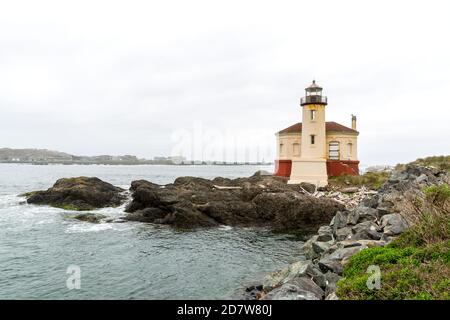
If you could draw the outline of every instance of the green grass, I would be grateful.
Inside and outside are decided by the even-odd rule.
[[[329,180],[330,185],[340,187],[361,186],[365,186],[370,189],[377,190],[382,186],[384,182],[386,182],[388,178],[390,173],[385,171],[381,172],[368,172],[362,175],[356,176],[349,175],[345,175],[334,177],[330,177]]]
[[[409,299],[429,300],[434,299],[450,300],[450,215],[448,209],[450,198],[449,185],[444,184],[425,188],[423,199],[416,199],[415,206],[416,210],[413,214],[414,225],[400,236],[385,247],[376,247],[363,250],[351,257],[343,269],[343,277],[338,283],[337,294],[340,299],[386,300]],[[381,289],[369,289],[366,283],[371,274],[367,272],[368,266],[377,265],[381,271]]]
[[[343,277],[338,283],[337,295],[340,299],[373,300],[423,299],[450,299],[450,242],[442,243],[424,247],[400,247],[394,242],[385,247],[377,247],[366,249],[351,257],[343,272]],[[369,289],[366,283],[371,274],[366,271],[370,265],[379,266],[381,271],[381,289]]]
[[[427,166],[432,166],[442,170],[445,170],[450,171],[450,155],[446,156],[433,156],[416,160],[416,161],[412,162],[412,164]]]

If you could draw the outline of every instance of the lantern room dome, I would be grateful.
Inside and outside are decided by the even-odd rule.
[[[313,80],[311,85],[306,88],[305,90],[308,91],[313,91],[322,90],[323,88],[316,84],[315,80]]]

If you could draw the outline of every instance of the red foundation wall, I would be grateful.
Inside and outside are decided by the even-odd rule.
[[[327,175],[330,176],[353,175],[359,175],[359,161],[345,160],[327,160]],[[292,165],[292,160],[275,160],[275,171],[274,175],[284,177],[290,177]]]
[[[290,177],[291,172],[292,162],[291,160],[275,160],[275,171],[274,175],[277,176],[286,177]]]
[[[345,160],[327,160],[327,172],[328,176],[354,175],[359,175],[359,161]]]

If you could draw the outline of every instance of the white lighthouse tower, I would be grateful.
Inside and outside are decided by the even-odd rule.
[[[302,124],[301,147],[300,156],[292,158],[292,167],[289,183],[298,183],[305,182],[312,183],[320,187],[327,185],[328,181],[327,171],[326,134],[325,109],[327,102],[327,97],[322,96],[322,88],[313,81],[311,85],[305,89],[305,97],[302,97],[300,104],[302,108]]]

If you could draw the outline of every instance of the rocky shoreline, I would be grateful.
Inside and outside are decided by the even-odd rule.
[[[304,259],[291,264],[284,269],[268,274],[260,283],[246,288],[243,299],[253,299],[336,300],[337,282],[341,279],[344,267],[351,256],[367,248],[385,246],[411,226],[411,222],[406,219],[402,213],[410,198],[420,193],[426,186],[450,182],[448,171],[414,165],[408,165],[392,171],[387,181],[376,191],[362,187],[348,186],[337,190],[331,186],[318,190],[311,184],[288,185],[286,179],[259,172],[248,178],[227,179],[219,177],[211,180],[193,177],[179,177],[172,184],[160,185],[144,180],[133,181],[127,197],[127,192],[97,178],[78,177],[58,180],[54,186],[44,191],[36,191],[25,194],[28,203],[49,205],[73,211],[88,211],[98,208],[125,205],[125,215],[121,221],[136,221],[146,223],[162,224],[181,229],[209,228],[224,225],[240,227],[264,227],[276,232],[293,233],[310,236],[301,248]],[[92,212],[78,213],[74,218],[93,223],[102,222],[105,217]],[[130,193],[132,200],[126,203]]]
[[[310,238],[302,247],[305,259],[291,264],[283,269],[269,274],[258,284],[248,287],[245,291],[243,299],[281,300],[338,300],[336,293],[337,282],[341,279],[343,268],[351,256],[364,249],[377,246],[385,246],[410,227],[411,224],[401,213],[408,200],[418,194],[426,186],[442,183],[449,183],[450,178],[447,172],[431,168],[408,165],[402,170],[394,170],[387,181],[379,191],[366,197],[355,207],[337,212],[328,225],[321,226],[315,235]]]

